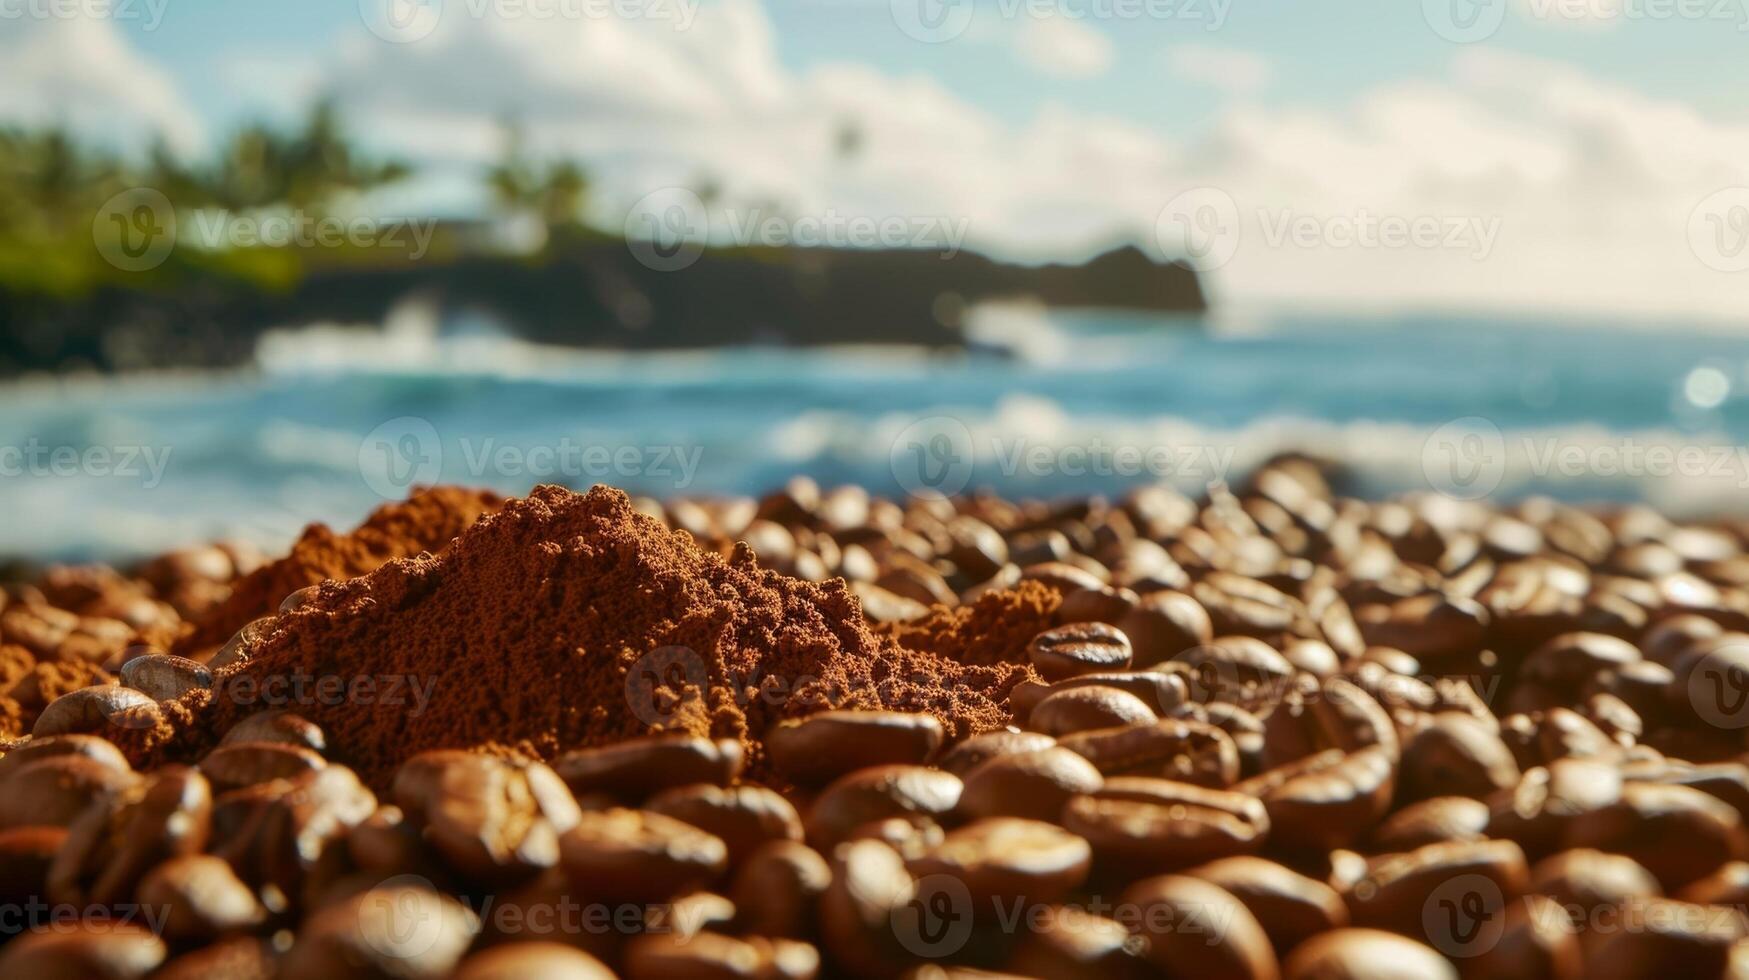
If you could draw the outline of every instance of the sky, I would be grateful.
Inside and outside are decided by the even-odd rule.
[[[773,214],[793,241],[858,219],[884,223],[898,242],[936,248],[956,228],[970,247],[1028,260],[1077,259],[1122,242],[1192,260],[1219,306],[1350,311],[1424,309],[1551,313],[1585,319],[1741,320],[1749,283],[1749,0],[739,0],[314,0],[272,5],[219,0],[0,0],[0,125],[59,119],[126,150],[158,136],[194,156],[252,118],[292,119],[318,95],[333,95],[362,144],[419,164],[418,176],[359,205],[385,213],[476,214],[486,206],[479,174],[502,147],[502,119],[517,117],[539,153],[579,158],[592,174],[591,219],[605,227],[629,226],[707,182],[724,193],[698,226],[716,240],[743,238]],[[846,129],[858,134],[854,154],[840,146]]]

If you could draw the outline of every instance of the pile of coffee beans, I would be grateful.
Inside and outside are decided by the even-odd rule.
[[[1011,690],[1012,725],[955,742],[933,715],[833,710],[780,723],[751,758],[739,743],[671,733],[573,752],[545,762],[449,749],[413,756],[387,787],[367,788],[317,724],[284,709],[248,717],[195,765],[133,771],[101,724],[211,683],[215,658],[34,643],[39,658],[100,656],[101,682],[51,699],[0,760],[0,977],[671,977],[1414,978],[1749,977],[1749,523],[1676,524],[1643,507],[1585,510],[1537,498],[1506,508],[1430,495],[1376,503],[1340,497],[1312,463],[1285,458],[1199,501],[1153,486],[1116,501],[1017,502],[986,496],[894,502],[798,480],[765,499],[644,501],[641,506],[716,549],[744,539],[769,566],[807,579],[846,578],[884,629],[1030,581],[1048,588],[1053,612],[1004,654],[1030,663],[1038,677]],[[13,591],[11,623],[56,618],[41,586]]]

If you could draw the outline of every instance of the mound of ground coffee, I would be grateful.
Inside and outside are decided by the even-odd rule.
[[[197,691],[167,706],[163,725],[147,731],[115,731],[112,737],[136,758],[194,758],[243,717],[272,706],[295,709],[327,730],[331,754],[380,788],[408,756],[436,747],[501,748],[550,759],[562,751],[657,731],[679,731],[740,739],[756,772],[764,758],[759,739],[775,720],[837,706],[932,712],[958,738],[1008,723],[1007,691],[1034,674],[1019,664],[967,665],[875,635],[864,621],[858,601],[841,580],[813,584],[760,568],[746,545],[724,560],[635,510],[623,492],[599,486],[585,495],[548,485],[473,525],[443,555],[391,561],[364,577],[323,584],[312,600],[280,616],[243,663],[220,671],[213,692]]]
[[[330,579],[346,580],[371,572],[390,560],[438,552],[480,517],[502,507],[504,499],[491,491],[442,485],[413,493],[408,500],[389,503],[373,511],[364,522],[350,533],[340,534],[322,524],[311,524],[285,557],[263,566],[237,582],[226,600],[195,622],[195,629],[178,640],[172,652],[187,656],[222,644],[248,622],[274,613],[288,594]]]
[[[977,665],[1026,662],[1027,648],[1033,637],[1055,625],[1053,615],[1062,601],[1058,592],[1040,581],[1021,581],[1013,589],[988,591],[970,603],[951,608],[937,607],[932,614],[916,621],[884,624],[875,629],[907,648],[933,653],[941,658],[964,664]]]

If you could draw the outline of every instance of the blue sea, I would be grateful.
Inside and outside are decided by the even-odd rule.
[[[1119,491],[1142,482],[1168,481],[1193,494],[1282,450],[1310,451],[1344,464],[1344,487],[1365,494],[1432,492],[1513,499],[1539,493],[1580,501],[1644,500],[1684,517],[1749,511],[1749,348],[1740,332],[1697,325],[1448,316],[1346,317],[1285,314],[1187,319],[1005,307],[978,311],[972,351],[947,355],[897,349],[744,349],[640,355],[531,347],[479,322],[444,323],[404,310],[379,329],[316,327],[273,335],[261,344],[255,368],[227,373],[29,380],[0,388],[0,557],[122,560],[198,540],[235,536],[282,548],[311,520],[345,527],[416,482],[455,481],[520,493],[536,483],[613,484],[648,495],[761,493],[799,472],[892,496],[988,487],[1020,496]]]

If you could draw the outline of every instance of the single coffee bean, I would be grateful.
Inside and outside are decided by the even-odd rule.
[[[1624,912],[1628,925],[1607,931],[1595,928],[1585,949],[1585,977],[1615,980],[1644,977],[1721,977],[1731,957],[1732,948],[1742,941],[1747,930],[1742,915],[1735,910],[1695,905],[1665,898],[1646,898]]]
[[[124,729],[145,729],[157,725],[160,715],[157,701],[143,692],[111,684],[74,690],[56,699],[44,708],[32,728],[32,735],[37,738],[64,734],[101,732],[112,726]]]
[[[1741,909],[1749,905],[1749,863],[1742,861],[1733,861],[1721,866],[1710,874],[1686,886],[1676,897],[1684,901],[1706,905],[1735,906]]]
[[[346,980],[386,977],[407,978],[446,977],[452,972],[467,951],[479,926],[476,916],[462,904],[432,889],[387,883],[315,911],[302,923],[277,975],[283,980]]]
[[[14,771],[28,763],[55,756],[79,756],[88,758],[124,772],[131,769],[126,758],[114,744],[99,736],[87,734],[69,734],[41,737],[33,737],[12,747],[0,759],[0,784]]]
[[[1666,891],[1674,892],[1745,853],[1741,818],[1734,808],[1701,791],[1687,786],[1628,783],[1622,787],[1620,799],[1612,804],[1577,816],[1567,827],[1562,842],[1569,847],[1590,847],[1633,858],[1656,876]]]
[[[1479,800],[1458,796],[1440,796],[1414,803],[1395,812],[1375,828],[1370,836],[1372,849],[1382,852],[1406,852],[1429,844],[1473,841],[1486,839],[1491,813],[1489,804]]]
[[[1240,769],[1239,752],[1231,736],[1219,728],[1203,722],[1165,719],[1146,724],[1078,732],[1063,737],[1061,746],[1086,758],[1105,776],[1128,775],[1153,776],[1215,788],[1225,788],[1237,780]]]
[[[1138,668],[1145,668],[1170,661],[1185,651],[1208,643],[1213,637],[1213,627],[1207,611],[1191,596],[1179,591],[1161,590],[1144,593],[1135,607],[1116,624],[1131,642],[1133,664]]]
[[[1217,636],[1206,644],[1181,652],[1173,661],[1191,669],[1193,680],[1191,691],[1193,699],[1202,702],[1223,701],[1239,705],[1270,701],[1294,673],[1293,667],[1275,650],[1258,638],[1242,636]]]
[[[1134,975],[1136,964],[1127,947],[1131,939],[1128,929],[1115,920],[1094,914],[1074,906],[1052,906],[1043,910],[1036,920],[1030,922],[1004,968],[1018,975],[1046,980],[1123,980]]]
[[[680,897],[669,903],[653,905],[644,910],[643,923],[645,932],[664,932],[686,937],[705,932],[728,932],[735,921],[736,910],[732,901],[725,896],[706,891],[697,891]]]
[[[1260,797],[1269,813],[1272,839],[1284,845],[1333,849],[1354,842],[1388,812],[1394,785],[1394,763],[1381,747],[1375,746],[1350,753],[1330,750],[1275,769],[1235,785],[1234,790]]]
[[[817,851],[795,840],[774,840],[758,846],[738,865],[730,892],[742,929],[749,933],[774,937],[805,938],[814,933],[815,909],[831,881],[831,868]]]
[[[1059,738],[1074,732],[1144,724],[1156,720],[1155,712],[1138,698],[1118,688],[1102,686],[1083,686],[1065,689],[1051,694],[1040,702],[1028,718],[1028,728]]]
[[[1334,748],[1349,752],[1377,744],[1394,758],[1399,754],[1398,735],[1390,716],[1361,686],[1340,677],[1319,682],[1308,675],[1300,675],[1283,686],[1282,697],[1263,718],[1260,766],[1267,770],[1301,759],[1316,752]]]
[[[1309,939],[1294,950],[1285,963],[1283,974],[1285,980],[1458,980],[1458,972],[1447,959],[1427,946],[1399,935],[1374,929],[1350,928],[1324,933]]]
[[[228,861],[243,879],[265,893],[272,888],[285,895],[299,894],[313,872],[343,857],[348,829],[366,820],[378,809],[377,799],[352,770],[336,763],[291,779],[275,780],[227,792],[214,800],[212,853]]]
[[[1660,894],[1660,887],[1656,878],[1633,859],[1586,848],[1577,848],[1558,853],[1539,861],[1531,870],[1530,891],[1550,898],[1569,913],[1574,924],[1583,931],[1596,917],[1599,910],[1610,910]]]
[[[298,714],[284,711],[264,711],[248,717],[230,728],[221,739],[221,744],[235,744],[241,742],[270,742],[299,746],[320,753],[326,751],[326,738],[321,728]]]
[[[1062,900],[1085,880],[1091,864],[1091,849],[1086,841],[1050,823],[1007,817],[998,817],[975,821],[948,833],[943,841],[907,863],[915,876],[948,875],[963,883],[977,908],[989,908],[989,902],[1024,900],[1028,905],[1049,904]]]
[[[1374,862],[1366,877],[1351,890],[1348,900],[1356,925],[1382,928],[1423,940],[1438,949],[1460,949],[1483,928],[1503,929],[1507,903],[1526,891],[1529,874],[1522,850],[1508,840],[1431,844],[1408,853],[1385,856]],[[1429,916],[1425,911],[1447,895],[1458,902],[1464,918]]]
[[[169,654],[154,653],[134,658],[123,664],[120,673],[121,683],[145,694],[157,701],[175,700],[188,691],[211,689],[212,675],[209,669],[198,662]]]
[[[766,787],[748,784],[725,788],[708,783],[662,791],[651,798],[644,804],[647,810],[681,820],[719,837],[727,846],[729,864],[733,868],[760,846],[774,840],[800,841],[803,836],[802,821],[794,806],[782,796]]]
[[[626,980],[678,980],[684,978],[770,977],[774,980],[811,980],[819,971],[819,951],[809,944],[787,940],[772,940],[761,937],[738,938],[711,932],[702,932],[692,936],[680,936],[670,932],[651,932],[633,938],[625,945],[624,964]]]
[[[1249,910],[1235,897],[1211,882],[1180,875],[1166,875],[1139,881],[1124,892],[1121,903],[1138,911],[1132,930],[1146,941],[1143,959],[1171,976],[1235,978],[1239,980],[1272,980],[1279,975],[1279,967],[1268,936]]]
[[[318,770],[326,766],[326,760],[314,751],[290,744],[273,742],[240,742],[218,746],[201,760],[200,769],[220,792],[279,779],[294,778],[304,773]]]
[[[216,671],[248,662],[252,658],[254,649],[261,645],[272,635],[277,621],[275,617],[269,616],[254,620],[242,627],[217,650],[206,663],[210,670]]]
[[[1039,634],[1029,643],[1028,654],[1031,662],[1047,680],[1057,680],[1091,672],[1119,670],[1129,666],[1132,653],[1129,639],[1117,627],[1098,622],[1084,622],[1060,626]]]
[[[1009,694],[1017,721],[1026,719],[1039,703],[1051,694],[1077,687],[1102,686],[1123,690],[1140,699],[1158,715],[1170,712],[1188,701],[1188,687],[1185,674],[1151,670],[1116,672],[1097,672],[1064,679],[1050,684],[1044,684],[1028,681],[1015,686]]]
[[[849,773],[826,788],[812,804],[805,820],[806,836],[810,844],[827,852],[857,826],[894,816],[933,820],[952,811],[961,801],[963,785],[959,778],[940,770],[915,766],[889,765],[868,768]]]
[[[138,886],[139,901],[146,907],[162,910],[161,933],[165,938],[175,940],[206,940],[256,926],[265,919],[266,913],[251,889],[235,875],[228,863],[214,856],[203,854],[188,854],[164,861],[145,874]]]
[[[1054,746],[1047,749],[994,757],[968,772],[958,802],[960,811],[970,819],[1000,816],[1010,816],[1049,821],[1059,820],[1064,805],[1073,795],[1096,791],[1104,783],[1100,772],[1091,762],[1069,749]]]
[[[1497,937],[1480,938],[1482,934],[1474,934],[1471,944],[1453,948],[1454,952],[1468,953],[1475,948],[1475,955],[1469,958],[1468,966],[1481,977],[1543,977],[1552,980],[1580,980],[1584,975],[1582,951],[1575,927],[1562,907],[1544,895],[1526,895],[1519,901],[1508,904],[1503,925]]]
[[[1492,801],[1487,833],[1490,837],[1513,840],[1534,858],[1545,855],[1561,846],[1573,821],[1581,815],[1615,804],[1620,798],[1623,782],[1619,768],[1602,760],[1570,758],[1527,770],[1512,791],[1502,793]]]
[[[313,585],[298,589],[290,593],[283,599],[278,608],[280,614],[290,613],[309,605],[318,595],[320,591],[320,585]]]
[[[461,963],[453,975],[453,980],[615,980],[615,974],[599,960],[580,950],[557,942],[543,941],[526,941],[493,947],[474,953]]]
[[[778,772],[798,783],[820,786],[854,769],[883,764],[924,764],[941,745],[945,734],[940,721],[930,714],[876,711],[830,710],[802,718],[781,721],[767,733],[766,745],[771,763]]]
[[[682,785],[705,782],[726,786],[739,775],[745,761],[740,743],[731,739],[713,740],[682,734],[657,734],[604,746],[569,752],[555,760],[552,767],[578,798],[602,792],[627,801],[640,801],[661,790]]]
[[[560,836],[578,824],[583,813],[558,775],[543,763],[456,750],[435,750],[417,754],[404,763],[395,777],[392,797],[411,823],[451,866],[474,879],[496,880],[516,877],[558,864]]]
[[[937,762],[938,767],[963,778],[969,771],[984,762],[999,755],[1017,754],[1052,747],[1056,740],[1042,733],[999,730],[973,736],[958,743],[946,751]]]
[[[1095,792],[1071,798],[1061,812],[1062,826],[1088,840],[1101,866],[1124,878],[1144,873],[1185,868],[1224,857],[1255,852],[1260,849],[1270,832],[1270,821],[1260,801],[1244,794],[1145,777],[1114,777]]]
[[[11,771],[0,784],[0,829],[37,825],[67,827],[94,802],[139,782],[140,777],[130,770],[117,768],[91,757],[68,754],[47,756],[21,765]]]
[[[72,905],[104,905],[127,900],[143,873],[161,861],[202,851],[211,836],[213,802],[211,786],[197,770],[175,764],[152,771],[127,786],[93,801],[69,827],[68,838],[49,870],[48,893],[55,901]]]
[[[1129,613],[1136,608],[1140,600],[1136,592],[1123,586],[1102,585],[1096,588],[1085,588],[1066,593],[1054,616],[1055,622],[1059,624],[1098,623],[1116,625]]]
[[[837,970],[855,977],[882,978],[897,975],[913,957],[901,941],[895,918],[914,901],[917,894],[915,882],[897,851],[877,841],[867,839],[847,843],[833,853],[832,879],[819,904],[819,919],[822,944]]]
[[[90,977],[108,980],[142,980],[166,960],[168,950],[163,940],[143,928],[111,921],[78,919],[71,922],[60,921],[55,928],[29,933],[6,944],[0,952],[0,976],[52,980],[85,980]]]
[[[221,939],[173,957],[151,976],[152,980],[199,980],[265,978],[276,975],[278,955],[269,943],[253,936],[237,936]]]
[[[587,893],[612,900],[661,902],[687,890],[712,883],[727,868],[727,848],[721,839],[673,818],[645,811],[618,808],[581,813],[581,819],[560,838],[562,868],[573,883]]]
[[[1238,899],[1257,919],[1278,953],[1284,954],[1314,935],[1347,926],[1349,919],[1348,910],[1340,896],[1325,883],[1303,875],[1272,861],[1252,856],[1233,856],[1185,870],[1185,875],[1213,883]]]
[[[1439,795],[1456,795],[1483,799],[1517,784],[1521,774],[1512,753],[1496,733],[1469,715],[1443,711],[1434,716],[1431,724],[1414,735],[1403,748],[1400,772],[1400,793],[1404,800],[1417,800]]]
[[[1590,679],[1604,672],[1616,670],[1641,659],[1640,650],[1626,640],[1598,633],[1575,632],[1555,636],[1534,651],[1519,668],[1519,677],[1523,680],[1547,685],[1558,690],[1574,692]]]
[[[854,828],[845,836],[844,840],[874,839],[882,841],[895,849],[908,861],[918,858],[945,839],[945,830],[932,819],[913,815],[903,817],[890,817],[869,822]]]

